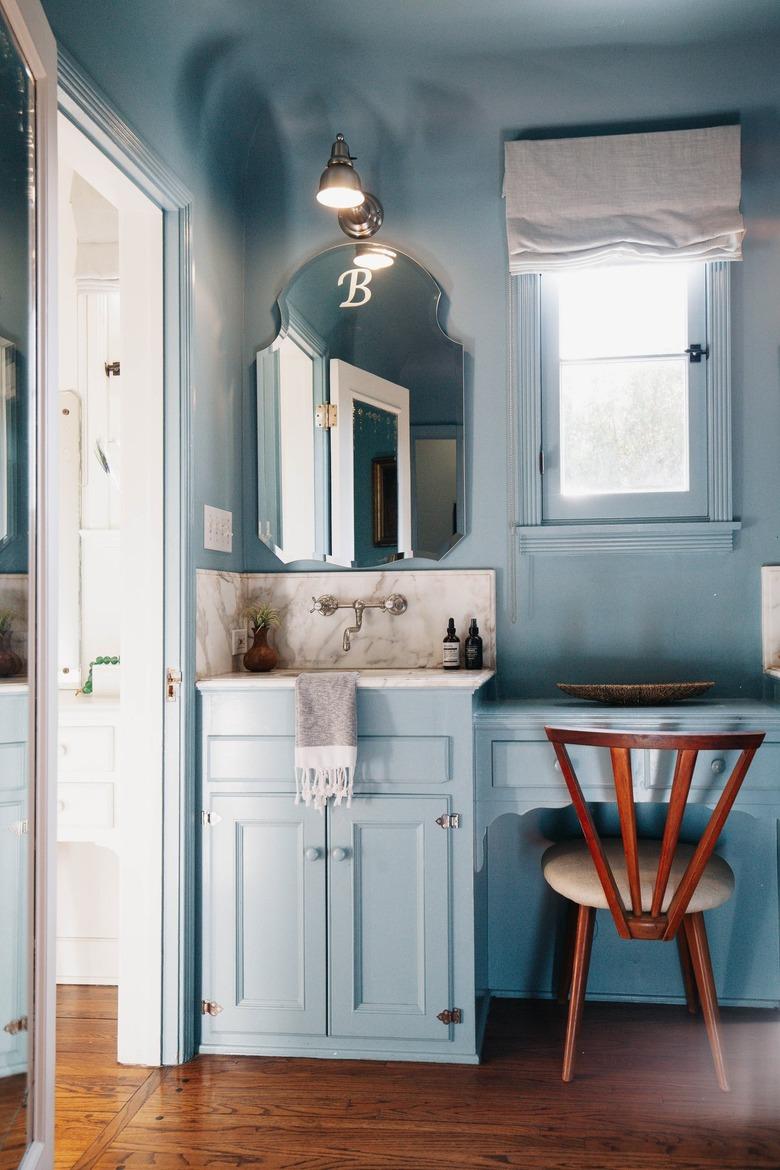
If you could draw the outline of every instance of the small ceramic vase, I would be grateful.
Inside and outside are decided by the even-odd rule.
[[[10,677],[19,674],[22,668],[22,659],[12,650],[11,634],[10,630],[0,635],[0,677]]]
[[[278,664],[278,653],[268,642],[269,627],[265,626],[255,630],[253,643],[244,656],[243,663],[247,670],[251,672],[269,672]]]

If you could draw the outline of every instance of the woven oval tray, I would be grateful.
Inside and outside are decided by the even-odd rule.
[[[650,706],[667,704],[702,695],[714,685],[713,681],[636,684],[578,684],[556,683],[558,688],[573,697],[616,706]]]

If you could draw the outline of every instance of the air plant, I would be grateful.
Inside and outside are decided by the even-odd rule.
[[[280,619],[278,611],[269,604],[256,597],[246,608],[244,614],[254,634],[261,629],[279,625]]]

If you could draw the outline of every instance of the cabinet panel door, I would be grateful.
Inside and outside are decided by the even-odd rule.
[[[435,1017],[450,1005],[448,832],[434,823],[444,810],[441,798],[379,796],[354,799],[351,809],[335,808],[330,812],[330,895],[331,919],[330,972],[331,1035],[448,1041],[450,1030]]]
[[[230,1033],[276,1033],[325,1034],[326,1021],[326,971],[324,817],[317,811],[294,805],[291,796],[217,796],[211,798],[210,807],[222,820],[204,829],[206,865],[204,963],[203,996],[220,1004],[223,1012],[213,1018],[204,1016],[203,1042],[222,1043]]]

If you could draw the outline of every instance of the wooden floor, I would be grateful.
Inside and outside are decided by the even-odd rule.
[[[161,1070],[120,1067],[115,1062],[115,999],[110,989],[60,988],[57,1170],[188,1170],[264,1167],[268,1170],[554,1170],[779,1170],[780,1166],[780,1013],[724,1009],[724,1037],[733,1091],[722,1095],[715,1082],[702,1022],[677,1007],[586,1004],[576,1081],[566,1086],[559,1080],[564,1010],[551,1003],[498,1000],[493,1005],[483,1063],[480,1067],[208,1056],[181,1067]]]

